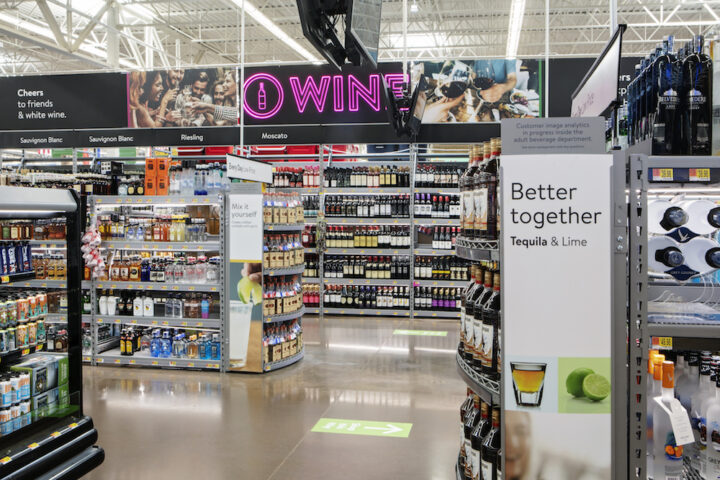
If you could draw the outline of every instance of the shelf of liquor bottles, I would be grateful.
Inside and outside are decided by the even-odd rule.
[[[304,265],[305,264],[287,268],[273,269],[265,270],[263,273],[264,276],[272,277],[277,276],[282,276],[299,274],[303,272],[305,268]]]
[[[319,278],[315,277],[303,277],[302,279],[302,283],[307,284],[319,284],[321,283]]]
[[[305,227],[305,223],[300,224],[264,224],[264,230],[269,231],[302,231]]]
[[[196,242],[157,242],[131,241],[119,240],[100,244],[100,248],[105,248],[113,250],[132,250],[174,252],[180,252],[184,251],[193,252],[216,252],[220,250],[220,241]]]
[[[356,186],[354,187],[323,188],[322,191],[327,194],[335,194],[340,195],[344,194],[361,195],[367,194],[368,195],[377,194],[390,195],[405,194],[409,193],[408,187],[378,187]]]
[[[330,255],[409,255],[410,251],[408,248],[381,249],[357,247],[351,248],[329,248],[325,249],[324,253]]]
[[[264,317],[264,323],[268,324],[271,323],[279,323],[296,319],[301,318],[306,312],[305,307],[304,307],[292,312],[274,315]]]
[[[152,282],[143,282],[101,281],[96,284],[96,289],[123,290],[137,290],[167,292],[200,292],[207,293],[218,292],[222,287],[217,284],[183,284]]]
[[[304,357],[304,347],[302,347],[300,351],[294,355],[279,361],[269,363],[264,366],[264,369],[266,372],[280,369],[296,363]]]
[[[213,330],[220,329],[221,323],[220,319],[179,318],[159,317],[131,316],[103,316],[99,315],[95,320],[97,324],[113,324],[135,326],[173,328],[187,328],[191,329],[198,328]]]
[[[120,349],[113,349],[95,356],[95,361],[97,364],[114,365],[128,365],[147,366],[163,368],[176,368],[193,369],[216,370],[220,369],[220,360],[174,358],[163,358],[153,357],[142,352],[138,352],[131,356],[125,355],[121,355]]]
[[[415,278],[413,281],[414,285],[418,286],[439,287],[450,287],[463,288],[467,286],[468,281],[450,280],[441,280],[425,279],[421,279]]]
[[[342,217],[328,216],[324,218],[328,225],[372,225],[370,226],[379,225],[410,225],[410,218],[400,218],[386,217],[388,218],[378,217],[369,218],[361,217]]]
[[[153,205],[160,206],[169,206],[176,205],[180,206],[189,205],[204,205],[219,204],[223,202],[223,197],[220,195],[194,196],[114,196],[109,195],[105,196],[93,196],[94,203],[99,206],[118,205],[136,205],[149,206]]]
[[[402,279],[379,279],[357,278],[324,278],[324,283],[327,285],[365,285],[388,286],[397,286],[406,285],[410,282],[410,278]]]
[[[490,240],[470,239],[465,237],[459,236],[456,240],[455,250],[457,255],[465,259],[475,261],[489,260],[498,261],[500,257],[497,240]]]
[[[475,393],[476,393],[485,401],[492,404],[500,404],[500,386],[499,381],[492,380],[481,373],[477,372],[472,366],[468,365],[459,352],[455,355],[459,374]]]
[[[63,289],[67,287],[67,280],[63,279],[63,280],[35,280],[18,280],[8,283],[2,283],[3,288],[4,287],[31,288],[54,288]],[[34,271],[32,275],[34,278]]]
[[[368,309],[346,308],[323,308],[322,310],[325,315],[346,315],[369,316],[394,317],[410,317],[410,310],[390,309]]]

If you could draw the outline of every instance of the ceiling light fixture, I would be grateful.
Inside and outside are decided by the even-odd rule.
[[[524,16],[526,0],[513,0],[510,9],[508,35],[506,50],[506,59],[516,59]]]
[[[419,8],[415,0],[414,0],[412,5],[410,7],[410,12],[413,13],[417,13],[419,10]]]
[[[303,57],[310,62],[320,62],[320,59],[303,47],[296,41],[287,34],[275,23],[265,15],[256,7],[246,0],[231,0],[239,8],[243,8],[243,2],[246,13],[275,36]]]

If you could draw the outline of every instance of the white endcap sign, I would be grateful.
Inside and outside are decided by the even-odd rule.
[[[246,180],[270,184],[272,183],[272,166],[269,164],[253,160],[238,156],[226,154],[228,178]]]

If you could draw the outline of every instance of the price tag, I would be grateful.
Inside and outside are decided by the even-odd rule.
[[[12,460],[11,457],[7,456],[0,459],[0,464],[4,464],[3,465],[8,463]]]
[[[6,275],[0,277],[0,281],[3,283],[9,283],[10,281],[10,277]]]
[[[157,361],[151,361],[151,365],[155,366],[159,365],[159,362]]]
[[[705,182],[710,181],[710,168],[705,168],[695,169],[691,168],[689,171],[689,180],[692,181]]]
[[[193,286],[192,286],[187,289],[190,291],[194,291],[197,289]]]
[[[154,326],[158,325],[158,321],[153,320],[155,321],[151,321],[151,325]]]
[[[30,349],[28,348],[24,349],[23,349],[21,353],[22,356],[29,355],[30,353]]]
[[[169,324],[169,322],[167,321],[163,321],[162,324],[164,326],[168,326]]]
[[[674,176],[672,168],[662,168],[660,169],[652,169],[652,176],[654,181],[673,181]]]
[[[121,362],[121,360],[119,359],[115,359],[114,362],[116,364],[120,364]]]
[[[59,437],[61,434],[61,433],[57,431],[52,433],[51,432],[50,437],[55,438]]]
[[[39,444],[36,442],[29,444],[27,448],[31,450],[33,450],[39,447]]]
[[[100,318],[98,318],[97,321],[98,324],[104,323],[104,320]]]
[[[202,322],[197,322],[196,325],[198,327],[203,327],[204,323]]]
[[[98,363],[104,363],[104,359],[103,358],[99,358],[95,361]]]
[[[660,406],[670,418],[675,438],[676,445],[680,446],[694,442],[694,436],[687,412],[678,399],[672,398],[669,406],[662,401],[662,397],[659,396],[654,398],[655,402]]]
[[[672,349],[673,347],[673,341],[672,337],[653,337],[653,343],[652,341],[653,346],[656,346],[661,349]]]
[[[76,423],[70,423],[72,424],[68,425],[68,428],[73,429],[77,427],[79,425]]]
[[[171,366],[176,366],[177,364],[177,362],[175,361],[170,361],[169,364]]]
[[[36,347],[36,351],[40,351],[42,350],[44,345],[42,344],[38,344]]]
[[[133,365],[136,364],[136,360],[131,360],[130,359],[129,364]]]
[[[91,362],[91,358],[89,357],[83,357],[83,362]]]

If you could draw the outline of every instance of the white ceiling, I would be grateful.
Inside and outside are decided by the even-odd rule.
[[[238,64],[241,60],[241,0],[0,0],[0,74],[11,75],[127,69],[158,68],[165,66],[221,65]],[[407,59],[436,59],[505,56],[511,0],[406,0],[408,5]],[[668,34],[674,34],[681,43],[698,33],[707,34],[720,24],[720,0],[618,0],[618,21],[629,25],[623,49],[626,55],[647,53]],[[245,59],[248,64],[308,61],[288,44],[298,45],[320,58],[302,36],[295,0],[245,0],[248,4],[245,37]],[[552,56],[596,56],[602,49],[610,35],[610,0],[550,0],[550,51]],[[403,44],[403,0],[385,0],[383,4],[382,31],[380,56],[383,61],[405,59]],[[527,0],[518,57],[540,57],[545,55],[545,0]],[[270,20],[263,26],[257,21],[258,13]],[[409,12],[413,3],[417,4],[418,12]]]

